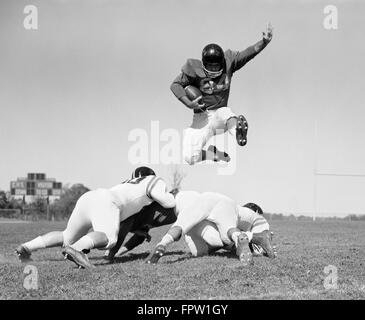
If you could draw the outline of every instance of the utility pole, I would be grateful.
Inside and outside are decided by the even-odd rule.
[[[49,210],[49,196],[47,196],[46,201],[46,210],[47,220],[50,221]]]

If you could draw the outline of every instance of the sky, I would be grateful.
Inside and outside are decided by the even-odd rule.
[[[192,113],[176,99],[169,88],[187,58],[200,58],[202,48],[211,41],[220,44],[224,49],[243,50],[259,40],[269,21],[274,27],[273,41],[262,52],[233,76],[229,105],[235,113],[245,115],[249,123],[248,145],[234,148],[236,169],[229,175],[217,174],[224,164],[208,163],[191,166],[185,164],[178,167],[186,174],[182,189],[222,192],[241,203],[255,202],[261,205],[264,211],[325,216],[342,216],[351,213],[365,213],[365,117],[364,100],[365,46],[362,42],[365,3],[360,1],[261,0],[257,1],[179,0],[53,0],[43,1],[1,0],[0,5],[0,142],[0,189],[9,190],[10,181],[26,176],[28,172],[42,172],[66,184],[82,183],[90,188],[111,187],[126,178],[136,166],[127,155],[135,142],[128,139],[133,129],[145,130],[150,147],[154,138],[151,128],[158,122],[159,132],[169,129],[182,135],[183,129],[191,124]],[[38,8],[38,30],[24,29],[24,7],[31,4]],[[329,3],[338,9],[338,29],[326,30],[322,23],[326,17],[324,9]],[[148,150],[149,161],[156,172],[170,182],[174,166],[152,161],[153,150]],[[158,152],[166,144],[160,136]]]

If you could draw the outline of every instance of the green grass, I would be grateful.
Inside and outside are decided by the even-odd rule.
[[[38,235],[53,230],[62,230],[66,224],[62,222],[37,222],[26,224],[0,223],[0,299],[365,299],[365,223],[342,221],[334,222],[272,221],[272,229],[275,233],[274,241],[278,248],[278,258],[271,260],[262,257],[254,259],[254,266],[242,267],[236,257],[221,251],[215,255],[201,258],[190,258],[185,243],[181,240],[170,247],[167,255],[163,257],[158,265],[147,265],[143,261],[168,227],[153,230],[151,243],[145,243],[113,264],[106,264],[102,258],[103,252],[96,250],[89,256],[96,267],[94,271],[78,270],[70,261],[64,261],[59,249],[55,248],[35,252],[31,264],[37,267],[39,276],[39,290],[26,291],[23,286],[25,265],[18,262],[13,252],[17,245]],[[326,290],[323,285],[326,275],[323,270],[328,264],[337,267],[338,277],[338,289]]]

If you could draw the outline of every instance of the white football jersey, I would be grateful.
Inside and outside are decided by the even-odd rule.
[[[121,211],[121,215],[120,220],[122,221],[138,212],[145,206],[151,204],[154,200],[158,201],[160,196],[162,197],[166,197],[167,188],[166,184],[161,178],[154,176],[146,176],[127,180],[109,189],[113,196],[115,203]],[[159,190],[160,195],[155,195],[155,190]],[[174,204],[168,203],[167,206],[174,206]],[[150,195],[154,192],[154,196]]]
[[[261,215],[246,207],[238,206],[237,205],[238,208],[239,218],[237,227],[241,230],[244,231],[250,231],[254,228],[267,223],[266,219]]]

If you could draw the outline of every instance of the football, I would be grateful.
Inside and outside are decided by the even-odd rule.
[[[202,94],[200,90],[194,86],[188,85],[188,86],[184,88],[186,93],[187,97],[192,101],[200,97],[201,98],[202,98]],[[200,102],[200,99],[199,100]]]

